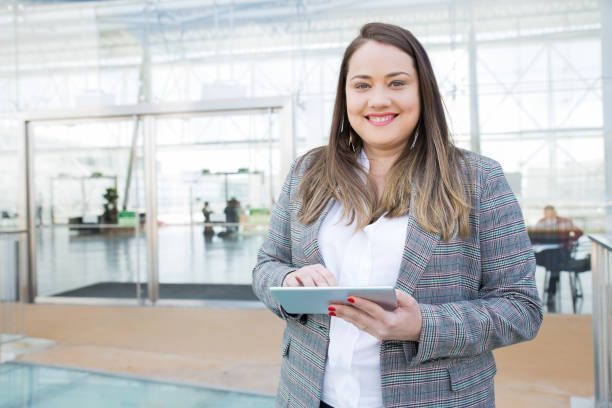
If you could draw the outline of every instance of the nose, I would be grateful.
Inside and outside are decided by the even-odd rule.
[[[379,87],[374,88],[370,98],[368,101],[368,107],[372,109],[376,109],[388,107],[391,103],[383,88]]]

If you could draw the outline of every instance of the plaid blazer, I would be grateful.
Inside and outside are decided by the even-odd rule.
[[[385,407],[491,407],[495,405],[493,380],[496,370],[492,349],[534,338],[542,321],[541,304],[534,280],[535,260],[520,208],[498,163],[488,158],[466,151],[466,165],[471,167],[474,187],[471,195],[470,236],[466,239],[454,238],[447,242],[441,241],[440,236],[422,229],[410,213],[404,250],[396,287],[410,294],[419,302],[422,315],[422,329],[419,341],[383,341],[380,349],[382,394]],[[253,271],[253,289],[258,298],[273,312],[287,322],[281,344],[282,361],[281,376],[276,401],[276,407],[299,407],[314,408],[319,406],[329,339],[330,316],[326,315],[288,315],[270,294],[269,287],[281,285],[285,275],[305,265],[323,263],[317,240],[320,225],[333,203],[329,203],[319,219],[306,226],[297,221],[301,203],[296,197],[298,186],[309,161],[308,157],[298,166],[294,162],[271,216],[268,234],[258,254],[257,263]]]

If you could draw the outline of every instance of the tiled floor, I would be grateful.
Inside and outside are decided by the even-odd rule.
[[[280,370],[281,356],[280,345],[284,323],[267,310],[215,309],[163,307],[130,307],[47,305],[25,305],[25,333],[31,337],[51,339],[58,344],[53,347],[20,356],[20,360],[34,363],[76,367],[105,372],[126,373],[183,383],[231,387],[272,393],[276,391]],[[495,379],[497,408],[529,407],[546,408],[570,408],[573,398],[589,399],[593,394],[593,353],[592,322],[590,316],[578,315],[547,315],[544,320],[538,336],[532,341],[494,350],[498,371]]]
[[[48,305],[26,305],[26,335],[51,339],[58,343],[55,347],[28,355],[21,359],[39,363],[80,367],[207,384],[235,384],[238,388],[275,392],[280,361],[279,345],[283,323],[267,311],[225,308],[185,309],[154,307],[107,307]],[[592,330],[589,316],[556,315],[545,317],[541,332],[534,341],[496,350],[499,371],[496,377],[496,394],[499,407],[531,406],[546,407],[570,407],[572,397],[586,399],[592,397]],[[146,244],[143,238],[127,237],[75,236],[64,228],[50,229],[44,228],[38,238],[39,264],[38,282],[40,294],[48,295],[102,281],[144,281],[146,274]],[[242,236],[234,240],[223,240],[216,237],[207,243],[199,228],[179,227],[162,227],[159,233],[160,281],[171,283],[249,283],[258,248],[263,240],[263,236]],[[557,312],[572,313],[567,274],[563,274],[557,300]],[[586,273],[581,276],[584,296],[579,312],[585,314],[591,313],[591,273]],[[539,266],[535,276],[541,294],[545,271]],[[242,347],[245,333],[249,336],[252,347]]]

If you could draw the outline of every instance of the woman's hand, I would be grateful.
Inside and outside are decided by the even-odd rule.
[[[308,265],[286,275],[281,286],[286,287],[309,286],[337,286],[337,282],[335,277],[333,274],[320,264],[316,264],[312,265]]]
[[[398,303],[398,307],[392,311],[387,311],[374,302],[358,297],[352,296],[347,299],[353,305],[335,304],[330,305],[330,315],[339,317],[352,324],[361,330],[365,331],[380,340],[409,340],[418,341],[420,336],[422,320],[419,304],[412,296],[400,290],[396,289],[396,296]]]

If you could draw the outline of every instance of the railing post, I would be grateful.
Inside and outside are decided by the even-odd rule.
[[[612,264],[612,237],[603,235],[591,235],[592,245],[591,265],[593,280],[593,342],[594,364],[594,386],[595,408],[612,408],[612,364],[610,329],[610,320],[612,316],[611,281],[610,277]]]
[[[4,360],[1,349],[4,344],[20,339],[24,336],[23,317],[23,303],[19,298],[19,273],[20,261],[19,256],[20,236],[24,235],[25,231],[15,230],[0,230],[0,363]]]

